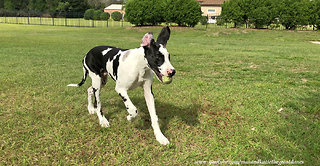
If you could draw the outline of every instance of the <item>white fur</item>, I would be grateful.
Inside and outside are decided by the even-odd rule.
[[[105,55],[111,50],[113,49],[109,48],[106,50],[102,51],[102,54]]]

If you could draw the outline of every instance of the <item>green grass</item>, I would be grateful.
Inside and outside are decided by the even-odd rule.
[[[164,134],[172,144],[162,147],[155,139],[141,87],[128,93],[139,111],[139,116],[130,124],[126,119],[127,113],[121,100],[114,90],[114,82],[109,80],[101,95],[103,111],[111,124],[110,128],[101,128],[96,115],[89,115],[87,108],[87,89],[90,84],[90,79],[80,88],[67,87],[66,84],[79,82],[82,76],[81,61],[87,51],[96,45],[110,45],[126,48],[134,48],[139,46],[142,36],[149,31],[153,31],[156,37],[161,28],[85,28],[0,24],[0,165],[99,165],[115,164],[150,165],[176,165],[193,164],[197,161],[213,161],[220,160],[241,161],[267,160],[286,161],[290,160],[303,161],[307,165],[314,165],[320,162],[320,101],[320,45],[312,44],[309,40],[320,40],[320,32],[263,31],[240,29],[209,28],[206,32],[202,27],[194,28],[173,28],[171,38],[167,44],[173,66],[178,70],[171,85],[162,85],[156,79],[153,86],[160,126]]]

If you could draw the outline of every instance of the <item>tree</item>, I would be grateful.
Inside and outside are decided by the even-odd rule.
[[[100,20],[101,17],[100,17],[103,12],[104,11],[99,10],[95,10],[93,15],[93,19],[96,20]]]
[[[249,23],[253,24],[255,28],[263,28],[264,26],[268,26],[274,22],[277,14],[277,12],[275,9],[275,5],[274,5],[276,1],[270,0],[252,0],[251,8],[249,13],[248,20],[249,18]]]
[[[320,0],[314,0],[309,3],[309,10],[310,14],[308,20],[310,21],[308,21],[310,25],[313,25],[313,27],[318,29],[319,31],[320,27]]]
[[[237,0],[233,0],[231,1],[225,1],[222,5],[222,7],[221,18],[226,21],[224,22],[231,23],[231,22],[235,23],[235,28],[238,25],[243,23],[243,16],[239,3],[241,1]]]
[[[94,17],[94,11],[96,10],[92,9],[89,9],[85,11],[84,15],[84,19],[87,20],[92,20]]]
[[[279,16],[280,22],[286,29],[293,30],[299,25],[306,25],[308,22],[308,13],[305,11],[308,11],[307,7],[307,3],[311,2],[307,0],[282,0],[281,2],[280,0],[279,11],[280,11]]]
[[[102,12],[104,13],[101,13],[100,18],[102,20],[108,20],[110,18],[110,14],[106,12]]]
[[[122,14],[120,12],[116,11],[112,13],[111,16],[114,21],[120,21],[122,18]]]
[[[196,0],[168,0],[167,3],[166,8],[166,12],[164,17],[166,22],[169,23],[171,22],[176,23],[180,26],[188,26],[193,27],[197,24],[198,24],[201,18],[202,13],[201,8],[199,4]]]
[[[69,2],[59,2],[58,5],[59,6],[55,9],[59,12],[58,16],[59,14],[60,16],[61,12],[66,12],[70,10],[71,8]]]
[[[134,24],[138,26],[149,25],[155,25],[160,23],[164,21],[163,16],[164,12],[166,11],[165,6],[165,1],[163,0],[129,0],[126,4],[125,9],[126,7],[126,17],[130,23]]]

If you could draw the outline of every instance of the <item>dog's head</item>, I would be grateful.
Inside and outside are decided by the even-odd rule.
[[[163,76],[172,78],[171,77],[175,75],[176,72],[173,66],[171,65],[170,60],[170,55],[167,50],[166,47],[167,41],[169,40],[170,36],[170,30],[168,26],[163,28],[158,37],[156,43],[153,37],[152,31],[146,34],[145,34],[140,45],[144,48],[145,56],[149,66],[156,75],[159,81],[163,82]]]

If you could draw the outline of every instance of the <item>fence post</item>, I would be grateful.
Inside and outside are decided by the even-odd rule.
[[[107,19],[107,22],[106,27],[108,27],[108,20],[110,19]]]
[[[80,26],[80,21],[81,21],[80,17],[80,13],[78,13],[79,23],[79,28]]]
[[[122,18],[121,22],[122,22],[121,26],[123,27],[123,24],[124,18],[122,13]]]
[[[30,19],[29,21],[30,16],[30,12],[28,10],[28,26],[30,23]]]
[[[205,26],[206,24],[206,29],[207,31],[209,17],[207,13],[207,18],[206,22]]]
[[[6,22],[6,17],[7,13],[5,11],[5,24]]]
[[[42,24],[41,15],[41,13],[39,13],[40,21],[40,26]]]
[[[67,26],[67,12],[65,12],[65,26]]]
[[[54,26],[54,14],[53,12],[52,19],[52,26]]]
[[[92,27],[94,27],[94,19],[92,19]]]

